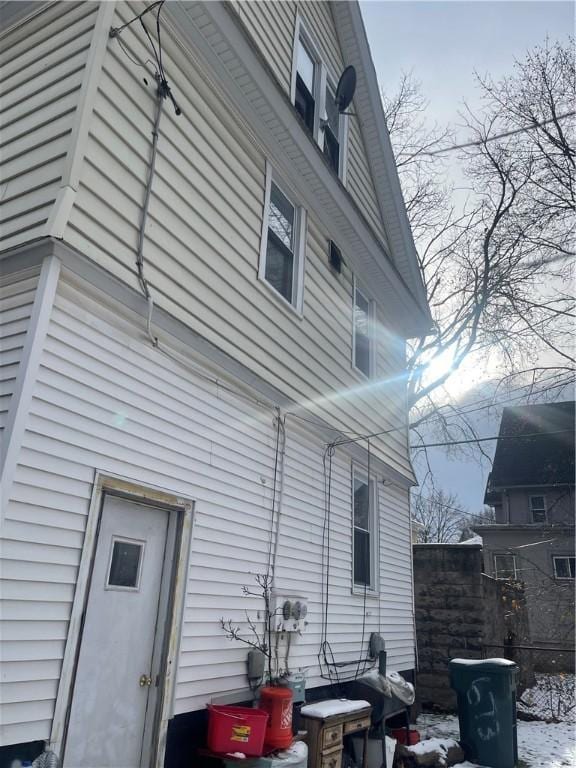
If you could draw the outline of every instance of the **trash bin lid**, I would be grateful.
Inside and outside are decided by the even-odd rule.
[[[516,663],[508,659],[501,658],[481,659],[461,659],[457,658],[452,660],[448,663],[451,669],[457,669],[473,671],[489,671],[494,674],[508,674],[513,670],[518,668]]]

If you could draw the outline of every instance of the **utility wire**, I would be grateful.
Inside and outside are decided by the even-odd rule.
[[[548,432],[539,432],[520,435],[514,435],[510,436],[502,435],[480,438],[475,438],[457,441],[452,441],[436,443],[420,444],[413,446],[415,448],[426,448],[447,446],[463,444],[476,443],[497,440],[522,440],[534,437],[541,437],[574,432],[574,430],[567,429]]]
[[[480,146],[493,141],[522,133],[531,131],[548,124],[568,118],[576,115],[576,111],[571,111],[543,121],[537,121],[532,125],[522,127],[490,136],[488,136],[484,139],[476,140],[459,144],[451,145],[447,147],[431,151],[419,153],[424,156],[433,156],[444,153],[474,146]]]

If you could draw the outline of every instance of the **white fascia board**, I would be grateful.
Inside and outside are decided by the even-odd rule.
[[[303,129],[291,102],[273,76],[268,66],[235,17],[222,2],[175,2],[167,5],[165,19],[167,30],[183,51],[232,108],[230,118],[248,127],[262,152],[271,159],[298,194],[301,202],[314,213],[328,232],[340,243],[353,267],[372,288],[373,297],[381,303],[392,307],[398,326],[406,337],[420,336],[429,330],[430,320],[427,308],[412,292],[383,244],[377,237],[341,182],[334,177],[319,149]]]
[[[342,51],[346,64],[353,64],[357,72],[357,87],[354,101],[362,119],[361,124],[363,135],[369,134],[374,140],[364,142],[373,176],[378,201],[397,265],[409,283],[411,289],[430,318],[425,289],[420,271],[415,247],[398,176],[395,159],[386,125],[377,78],[358,2],[333,2],[331,5]],[[400,236],[393,234],[397,229]]]

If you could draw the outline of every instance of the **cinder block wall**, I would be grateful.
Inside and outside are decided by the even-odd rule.
[[[451,658],[481,658],[485,656],[503,656],[505,643],[512,633],[515,644],[526,645],[530,642],[528,618],[521,588],[499,582],[484,575],[482,549],[480,545],[436,544],[418,544],[413,546],[416,630],[418,650],[417,694],[421,707],[435,706],[449,711],[456,708],[456,697],[449,684],[448,664]],[[526,653],[514,659],[520,664],[523,682],[532,676]]]

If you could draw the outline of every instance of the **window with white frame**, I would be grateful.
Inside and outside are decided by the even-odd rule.
[[[538,496],[530,496],[529,501],[531,516],[532,523],[546,523],[546,511],[545,496],[540,495]]]
[[[298,17],[296,25],[296,31],[292,85],[292,101],[306,128],[318,144],[330,166],[341,179],[345,180],[346,141],[347,131],[347,116],[339,111],[335,101],[335,81],[329,76],[328,69],[302,20]]]
[[[494,554],[494,574],[496,579],[511,580],[516,580],[517,576],[516,559],[514,555],[508,554]]]
[[[270,166],[267,171],[264,221],[260,260],[259,276],[269,284],[282,298],[299,311],[301,311],[304,254],[305,246],[305,211],[295,203],[274,178]]]
[[[575,579],[576,567],[576,558],[568,556],[553,556],[554,572],[555,579]]]
[[[352,475],[353,529],[353,586],[365,589],[375,589],[376,575],[376,532],[377,528],[376,517],[376,490],[374,480],[368,481],[367,473],[354,469]]]
[[[308,45],[300,33],[296,45],[296,76],[294,102],[296,110],[310,133],[314,135],[316,119],[316,95],[318,90],[319,68],[318,64]]]
[[[373,344],[373,303],[355,283],[353,293],[353,366],[369,378],[373,372],[373,359],[374,355]]]

